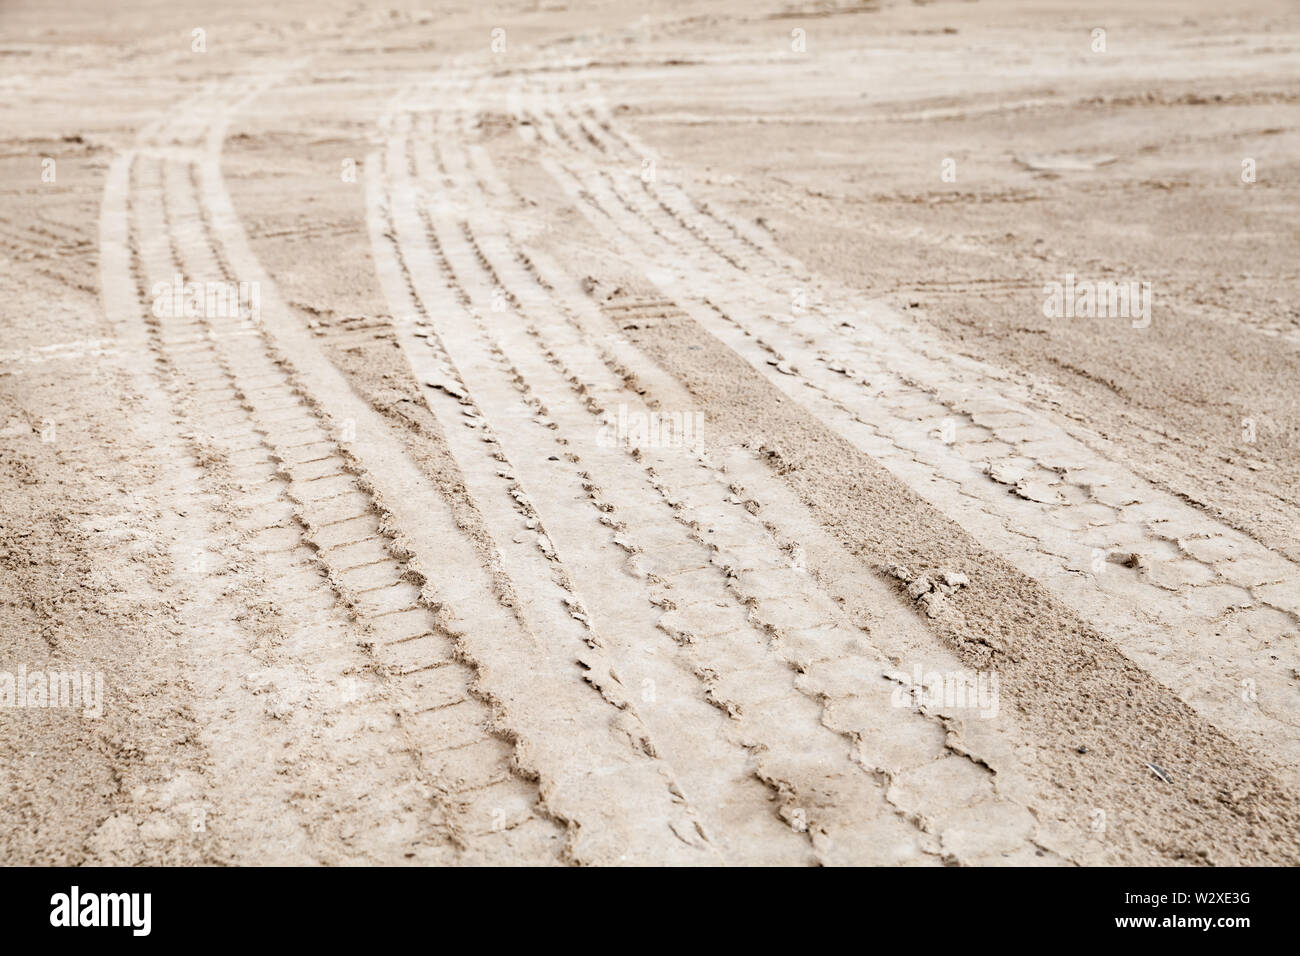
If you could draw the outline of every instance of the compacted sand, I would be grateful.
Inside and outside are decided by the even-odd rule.
[[[1288,2],[932,3],[392,3],[50,3],[18,0],[0,11],[0,795],[0,859],[7,863],[822,864],[1295,864],[1300,862],[1300,233],[1300,15]],[[1133,291],[1130,310],[1051,309],[1050,286],[1103,282]],[[77,673],[103,681],[95,707],[31,694],[33,675]]]

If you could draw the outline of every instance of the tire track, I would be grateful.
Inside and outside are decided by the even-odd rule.
[[[1297,656],[1290,636],[1299,620],[1300,569],[1262,546],[1149,485],[1026,407],[998,396],[985,368],[950,358],[876,307],[866,317],[816,302],[806,274],[776,271],[771,252],[743,256],[759,244],[691,226],[682,203],[653,202],[654,187],[627,187],[605,169],[574,176],[624,233],[660,243],[656,261],[720,261],[714,270],[690,276],[700,306],[685,310],[791,398],[800,403],[1026,572],[1051,587],[1075,609],[1112,630],[1126,652],[1222,728],[1294,768],[1300,755],[1300,702],[1294,692]],[[558,129],[574,120],[554,120],[554,109],[539,114],[537,126],[554,146],[579,143],[582,137]],[[803,288],[812,301],[799,316],[792,315],[790,291]],[[840,325],[851,316],[851,325],[869,328],[870,348]],[[1170,634],[1188,635],[1192,646],[1172,644]],[[661,282],[681,282],[656,270]],[[581,159],[595,164],[606,154]],[[756,274],[766,288],[755,291]]]
[[[872,728],[867,749],[880,746],[893,732],[907,740],[931,739],[930,747],[905,756],[919,765],[944,755],[944,733],[938,721],[914,733],[906,730],[907,718],[890,704],[888,689],[894,686],[884,674],[879,656],[863,658],[854,636],[825,595],[807,595],[807,576],[790,569],[788,556],[773,544],[759,525],[751,530],[712,515],[725,495],[737,502],[724,483],[705,480],[677,464],[682,456],[669,454],[672,463],[665,465],[659,452],[639,448],[634,456],[617,449],[604,448],[592,438],[601,428],[588,363],[586,379],[579,379],[560,361],[555,348],[543,348],[542,340],[550,337],[555,322],[525,321],[525,336],[515,325],[525,317],[516,289],[535,284],[523,264],[510,268],[505,238],[491,226],[502,216],[481,218],[474,230],[463,224],[461,231],[470,248],[461,250],[458,274],[480,272],[477,314],[509,354],[511,369],[527,383],[523,387],[559,426],[563,446],[581,454],[581,479],[601,496],[593,502],[603,513],[618,546],[632,553],[638,573],[656,584],[654,603],[671,608],[658,625],[674,636],[698,659],[703,652],[716,706],[725,706],[739,718],[737,699],[748,699],[745,722],[767,728],[763,746],[777,760],[808,749],[808,731],[792,739],[785,728],[763,719],[766,711],[789,705],[790,692],[762,691],[775,685],[761,674],[787,672],[777,685],[806,670],[806,662],[768,654],[765,646],[777,632],[799,642],[806,653],[822,642],[851,649],[823,656],[819,647],[813,674],[796,678],[802,692],[817,704],[808,722],[816,729],[822,724],[849,739],[856,764],[894,783],[890,791],[895,805],[908,803],[907,766],[896,771],[903,782],[895,781],[895,769],[862,761],[863,728]],[[1025,835],[1032,830],[1032,817],[999,797],[985,806],[951,808],[941,796],[897,811],[914,820],[923,820],[919,807],[924,802],[924,825],[940,833],[964,813],[967,820],[981,818],[986,829],[994,831],[999,853],[1030,846]],[[461,204],[472,209],[507,192],[504,187],[487,185],[494,180],[485,156],[469,148],[457,157],[451,145],[465,140],[465,130],[448,130],[438,138],[443,156],[461,193],[474,193],[469,166],[483,194]],[[842,859],[892,859],[878,849],[851,842],[866,835],[863,820],[848,820],[836,832]],[[951,793],[962,794],[961,775],[935,768],[965,765],[978,790],[987,768],[958,757],[954,765],[943,761],[917,772],[947,778]],[[876,677],[863,677],[863,685],[881,690],[876,700],[868,693],[828,692],[831,673],[863,669]],[[844,803],[845,795],[832,791],[816,794],[816,779],[805,772],[788,779],[815,782],[798,789],[816,795],[818,814]],[[675,556],[683,553],[681,539],[663,535],[661,528],[674,517],[697,547],[685,563]],[[689,504],[665,488],[664,470],[694,489]],[[961,846],[963,858],[972,859],[991,850],[975,837]],[[710,562],[709,549],[719,551],[717,542],[730,530],[734,549],[714,555],[712,574],[704,566]],[[851,712],[857,722],[832,720],[823,700],[834,699],[837,709]],[[510,302],[510,309],[492,310],[487,301],[493,293]],[[777,623],[783,621],[828,621],[823,628]],[[656,458],[656,468],[635,462],[647,454]],[[709,629],[728,619],[734,621],[711,636]],[[956,826],[945,844],[960,845]],[[716,499],[699,488],[711,486],[722,493]],[[701,571],[710,579],[711,587],[700,588]],[[642,534],[652,540],[652,547],[639,547]],[[621,387],[612,397],[626,399],[630,395]],[[390,168],[407,168],[412,164],[390,161]],[[734,617],[709,608],[728,606]],[[582,348],[570,339],[562,351]],[[757,567],[737,569],[745,561],[757,562]],[[752,523],[749,513],[738,507],[737,512]],[[946,855],[955,860],[959,855],[950,847]],[[601,375],[609,377],[609,369],[601,365]],[[732,697],[717,697],[724,688]],[[674,556],[664,565],[662,555]]]
[[[274,567],[244,544],[241,523],[260,517],[257,505],[231,508],[232,464],[196,426],[199,398],[184,379],[184,368],[195,363],[187,342],[173,353],[156,324],[144,322],[147,282],[141,250],[158,242],[142,241],[142,204],[131,173],[141,159],[129,153],[116,159],[107,183],[103,220],[102,273],[106,313],[130,344],[127,366],[149,413],[136,426],[177,463],[154,492],[162,498],[160,536],[171,545],[180,619],[190,647],[203,663],[192,672],[197,710],[206,711],[207,744],[215,775],[202,806],[217,860],[251,846],[272,848],[277,857],[301,861],[378,859],[397,842],[415,842],[421,834],[397,821],[385,821],[384,831],[367,833],[369,846],[361,849],[329,824],[328,817],[341,810],[343,829],[360,826],[343,807],[315,808],[298,804],[295,815],[283,812],[296,804],[292,788],[325,786],[325,780],[309,781],[290,759],[294,754],[292,735],[300,732],[297,722],[344,706],[342,688],[349,655],[315,654],[315,664],[323,673],[306,681],[287,655],[253,649],[269,640],[278,645],[287,629],[281,611],[313,611],[310,595],[314,584],[301,566]],[[330,732],[331,746],[358,759],[374,742]],[[261,760],[237,746],[246,734],[266,741]],[[229,789],[224,781],[241,778],[260,781],[258,786]],[[346,772],[333,781],[343,794],[350,790]],[[292,683],[297,697],[283,697],[280,689]],[[306,616],[324,628],[339,622],[321,621],[319,614]],[[174,425],[167,403],[181,411]],[[284,773],[283,783],[265,786]]]
[[[734,829],[743,835],[748,854],[781,849],[780,831],[769,829],[763,838],[752,829],[764,819],[755,795],[746,798],[739,768],[730,779],[717,780],[717,769],[737,762],[743,752],[719,750],[731,701],[718,698],[716,670],[708,666],[688,666],[685,673],[657,660],[655,645],[662,651],[672,647],[663,631],[688,644],[695,637],[659,624],[662,606],[673,604],[665,595],[655,599],[642,583],[648,572],[632,564],[632,581],[624,569],[630,553],[642,558],[644,550],[626,527],[617,532],[601,525],[630,510],[624,500],[636,487],[613,477],[608,489],[589,472],[597,451],[587,437],[596,433],[599,423],[587,420],[585,411],[566,417],[568,387],[561,383],[542,397],[535,391],[540,378],[555,374],[543,362],[521,357],[522,337],[503,309],[494,310],[489,303],[499,288],[468,223],[428,223],[459,291],[468,299],[486,348],[504,360],[495,387],[476,377],[468,384],[472,394],[489,396],[480,407],[491,422],[509,418],[521,398],[553,433],[539,432],[548,447],[509,452],[513,431],[503,440],[509,458],[518,465],[520,477],[529,487],[542,489],[532,496],[556,549],[581,584],[594,627],[617,657],[618,672],[649,676],[654,693],[653,704],[643,708],[650,727],[663,726],[662,739],[683,739],[684,747],[668,751],[685,784],[722,797]],[[795,737],[765,762],[779,765],[781,754],[802,750],[831,766],[843,758],[840,746]],[[825,818],[845,807],[871,805],[872,793],[850,777],[850,789],[814,812]],[[463,151],[452,145],[463,140],[467,131],[457,128],[438,137],[453,177],[469,175]],[[769,702],[785,696],[777,689],[790,682],[790,674],[756,668],[748,672],[753,684],[769,690]],[[658,532],[652,523],[645,530],[655,538],[648,542],[651,553],[677,555],[688,542],[682,535]],[[683,582],[674,590],[677,600],[716,605]],[[757,773],[781,794],[790,787],[788,772],[777,781],[762,765]],[[749,750],[766,751],[768,737],[744,743]],[[702,680],[712,705],[690,686]],[[668,568],[650,572],[654,580],[667,582]],[[889,833],[891,845],[908,842],[905,834]],[[707,557],[697,552],[687,564],[698,567]],[[570,473],[559,480],[554,472],[568,462]],[[854,839],[869,836],[859,819]],[[488,364],[485,356],[466,360],[482,368]],[[733,622],[745,620],[740,607],[733,607]],[[560,465],[527,467],[555,458]],[[818,711],[814,708],[808,722],[816,728]],[[787,727],[776,727],[775,733],[789,735]],[[474,183],[461,180],[460,188],[471,188]],[[774,713],[766,722],[777,726]],[[592,545],[606,537],[601,548]]]
[[[487,732],[491,716],[472,692],[473,672],[456,657],[454,642],[440,630],[432,613],[422,605],[418,576],[410,575],[400,552],[396,554],[364,485],[299,386],[264,352],[224,336],[217,345],[222,365],[249,412],[243,426],[261,434],[269,473],[288,480],[283,493],[328,579],[361,629],[360,645],[371,650],[373,663],[394,685],[409,750],[422,767],[460,849],[482,853],[493,840],[492,833],[528,826],[545,831],[529,814],[535,795],[530,785],[511,774],[509,745]],[[223,268],[195,203],[192,180],[176,191],[173,200],[193,229],[179,234],[187,275],[234,277]]]
[[[470,496],[493,533],[501,568],[510,582],[517,620],[529,631],[528,646],[492,649],[524,738],[535,741],[537,754],[582,828],[579,858],[593,862],[621,861],[708,862],[717,851],[652,739],[608,658],[588,614],[497,437],[474,406],[437,333],[448,333],[433,317],[459,315],[460,303],[454,290],[432,280],[442,272],[415,198],[380,180],[381,159],[368,161],[370,222],[377,267],[403,350],[418,380],[434,387],[428,406],[442,424]],[[389,177],[400,184],[407,172],[405,155],[390,153]],[[511,428],[532,425],[533,411],[518,402]],[[515,389],[507,384],[493,400],[515,403]],[[462,328],[458,345],[476,348],[471,331]],[[480,353],[480,358],[492,366],[497,358]],[[522,652],[529,666],[517,666]],[[492,371],[473,370],[492,379]]]
[[[343,738],[342,765],[331,788],[323,780],[306,792],[340,791],[347,802],[346,780],[359,776],[351,797],[361,806],[378,803],[368,830],[354,837],[380,859],[434,861],[554,858],[562,843],[552,822],[536,814],[537,787],[512,769],[512,745],[492,733],[490,709],[473,691],[474,672],[421,597],[421,579],[385,526],[387,518],[293,372],[271,352],[258,326],[231,329],[203,318],[160,322],[151,346],[183,387],[196,389],[193,414],[209,433],[206,439],[232,468],[235,523],[240,532],[240,559],[262,569],[256,577],[278,582],[265,598],[282,607],[296,624],[309,623],[284,644],[313,671],[321,665],[322,644],[361,645],[364,684],[348,683],[348,695],[379,698],[325,717],[315,732]],[[212,210],[213,177],[219,177],[219,135],[205,155],[151,160],[154,181],[136,192],[141,292],[150,276],[163,282],[180,273],[199,281],[235,281],[239,251],[214,235],[214,222],[228,226],[228,201]],[[425,827],[445,833],[446,849],[430,857]],[[194,162],[201,162],[208,189],[201,187]],[[190,125],[186,136],[204,136],[202,126]],[[376,784],[385,799],[376,802],[368,795]]]
[[[1254,760],[1221,740],[1216,753],[1190,749],[1188,736],[1215,732],[1204,726],[1196,730],[1161,691],[1124,661],[1116,659],[1097,634],[1083,635],[1081,625],[1046,597],[1002,564],[976,552],[964,556],[974,587],[950,599],[930,585],[933,574],[945,570],[932,563],[943,555],[921,555],[922,573],[908,567],[919,555],[906,549],[922,539],[927,552],[941,541],[943,554],[966,555],[965,536],[953,537],[925,514],[909,528],[901,527],[902,539],[881,538],[881,529],[901,524],[898,519],[883,514],[873,518],[857,513],[877,508],[873,493],[846,515],[823,507],[824,494],[814,494],[810,483],[816,473],[836,487],[843,483],[835,476],[846,469],[865,472],[852,480],[877,482],[867,474],[873,467],[857,448],[838,464],[788,449],[773,448],[769,439],[764,449],[805,501],[844,544],[858,552],[865,540],[879,545],[878,555],[868,560],[880,571],[896,571],[922,599],[935,625],[950,636],[968,660],[1017,662],[1031,656],[1037,663],[1033,673],[1037,682],[1046,674],[1072,668],[1065,660],[1090,653],[1095,643],[1104,662],[1036,701],[1042,709],[1028,712],[1036,723],[1055,707],[1067,707],[1065,686],[1079,687],[1095,719],[1104,724],[1120,721],[1105,745],[1106,761],[1116,757],[1119,776],[1137,773],[1143,761],[1114,748],[1138,745],[1138,738],[1131,736],[1132,721],[1112,705],[1115,686],[1129,685],[1133,703],[1142,700],[1141,710],[1163,713],[1141,744],[1141,749],[1165,751],[1164,760],[1187,764],[1194,780],[1233,777],[1239,783],[1216,798],[1204,791],[1194,798],[1198,805],[1195,816],[1207,812],[1225,825],[1232,804],[1264,798],[1234,770]],[[719,364],[717,372],[706,371],[686,348],[686,342],[701,342],[692,327],[706,334],[706,343],[740,328],[739,322],[702,303],[703,299],[741,300],[745,293],[738,280],[730,289],[725,278],[732,266],[713,258],[714,265],[675,275],[666,264],[706,262],[694,248],[669,243],[668,236],[688,242],[674,232],[675,227],[646,210],[643,220],[636,197],[627,195],[631,187],[621,188],[619,196],[611,179],[598,174],[582,175],[552,159],[543,148],[539,161],[603,238],[640,272],[686,313],[662,310],[650,325],[634,323],[623,327],[633,331],[630,336],[659,362],[689,383],[700,399],[747,435],[753,413],[737,418],[734,395],[713,387],[729,377],[741,382],[730,361],[709,344],[694,345]],[[787,441],[823,443],[814,419],[801,419],[807,397],[783,379],[803,379],[801,369],[790,363],[778,371],[750,355],[748,369],[759,369],[761,377],[796,403],[780,409],[768,395],[746,383],[741,391],[750,395],[749,401],[766,409],[779,433],[784,429]],[[1127,797],[1114,787],[1109,776],[1079,775],[1078,768],[1039,747],[1040,757],[1048,759],[1056,772],[1071,776],[1075,788],[1067,802],[1091,799],[1112,812],[1130,812]],[[1136,827],[1125,839],[1133,840],[1126,851],[1144,855],[1152,848],[1175,857],[1182,855],[1177,843],[1190,835],[1185,828],[1167,826],[1170,817],[1149,814],[1132,819]],[[531,119],[519,128],[526,140],[540,134],[540,144],[570,155],[561,136],[547,131],[547,103],[538,101],[536,106],[517,93],[514,100]],[[747,299],[741,311],[747,321],[769,309],[774,294],[761,288]],[[1002,595],[996,603],[1002,608],[994,626],[990,603],[978,604],[980,592]],[[734,353],[744,353],[747,328],[726,339]],[[1229,681],[1230,690],[1224,691],[1222,680],[1215,688],[1221,703],[1228,707],[1237,688]],[[1009,672],[1016,687],[1032,673],[1016,665]],[[578,168],[598,162],[590,156],[580,156],[567,161]],[[1286,774],[1275,757],[1263,774]],[[1253,843],[1251,853],[1272,854],[1271,845]],[[1266,786],[1271,798],[1279,793],[1276,780]],[[1040,637],[1029,643],[1031,633],[1047,636],[1045,644]],[[1239,726],[1227,724],[1228,732],[1240,733]],[[1035,730],[1045,742],[1053,733],[1044,734]],[[847,450],[854,447],[836,435]],[[1066,632],[1081,631],[1078,637],[1068,637]],[[917,365],[915,356],[902,362]],[[1192,789],[1201,790],[1200,783],[1192,783]],[[1089,812],[1079,806],[1075,813]],[[1052,610],[1043,611],[1044,601]]]
[[[608,646],[619,673],[641,689],[642,716],[689,793],[707,793],[719,799],[719,813],[704,813],[715,841],[731,850],[730,860],[772,863],[804,862],[808,854],[788,825],[780,825],[764,805],[772,798],[745,768],[754,747],[730,741],[724,709],[698,692],[699,671],[664,658],[672,646],[656,625],[660,614],[644,584],[645,573],[631,562],[638,546],[610,527],[618,498],[631,489],[620,483],[607,491],[590,472],[585,440],[597,424],[580,419],[575,431],[553,403],[554,391],[538,393],[537,367],[527,362],[534,355],[508,306],[511,293],[491,270],[475,233],[488,234],[491,227],[482,217],[425,222],[452,273],[449,278],[468,301],[485,347],[502,362],[501,375],[493,386],[475,379],[468,384],[471,395],[489,392],[479,408],[493,425],[522,405],[541,421],[543,448],[511,452],[508,435],[502,444],[525,486],[538,490],[532,496],[553,546],[577,581],[594,629]],[[463,194],[486,197],[493,191],[477,170],[464,121],[475,114],[467,101],[454,125],[445,110],[439,114],[448,128],[427,137],[418,126],[414,136],[391,144],[393,155],[409,152],[418,175],[435,139],[454,184]],[[655,547],[671,551],[684,543],[670,535],[659,535]],[[512,394],[514,398],[493,402],[490,396]]]

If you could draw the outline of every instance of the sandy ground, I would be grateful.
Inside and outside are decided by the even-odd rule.
[[[1300,309],[1300,81],[1300,15],[1287,3],[782,3],[226,4],[8,2],[0,12],[0,294],[0,857],[5,863],[1203,865],[1300,863]],[[1051,312],[1050,283],[1135,282],[1134,310]],[[52,673],[100,679],[97,701],[32,692]],[[176,276],[243,300],[240,314],[218,296],[170,309]]]

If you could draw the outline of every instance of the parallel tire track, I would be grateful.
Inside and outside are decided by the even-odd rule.
[[[237,535],[227,542],[232,560],[252,573],[264,600],[300,628],[281,653],[285,661],[319,668],[333,643],[368,648],[369,662],[359,676],[340,675],[342,702],[320,727],[339,743],[343,772],[333,785],[346,800],[348,779],[358,776],[351,797],[369,820],[366,833],[349,837],[379,860],[451,860],[445,853],[431,858],[426,828],[443,833],[447,850],[468,859],[554,858],[563,845],[553,823],[537,813],[537,788],[516,769],[511,743],[494,732],[491,709],[474,690],[475,675],[422,593],[421,579],[385,526],[388,518],[329,421],[261,328],[231,319],[148,318],[148,347],[188,405],[204,450],[200,463],[220,458],[237,497],[226,506]],[[132,192],[136,309],[148,306],[144,291],[181,273],[189,281],[235,281],[245,274],[247,250],[231,240],[232,219],[219,191],[218,134],[204,155],[144,157]],[[167,142],[195,141],[223,125],[167,131]],[[283,308],[269,287],[272,308]],[[385,799],[368,798],[375,786]]]
[[[519,294],[545,290],[488,220],[474,225],[454,214],[446,225],[425,224],[431,243],[443,251],[443,275],[484,335],[506,356],[517,387],[557,430],[557,451],[567,449],[584,487],[613,542],[633,556],[628,563],[652,584],[650,603],[666,608],[657,625],[682,643],[716,707],[724,707],[763,751],[767,766],[787,768],[781,776],[760,770],[771,785],[791,790],[782,814],[803,821],[812,812],[826,859],[896,861],[899,836],[885,836],[859,796],[854,813],[839,818],[848,778],[828,778],[788,763],[793,754],[807,752],[824,725],[848,737],[853,764],[891,781],[890,797],[899,815],[947,837],[944,854],[966,860],[1034,848],[1024,840],[1034,828],[1032,817],[989,791],[959,809],[932,799],[914,803],[905,780],[920,775],[970,772],[976,795],[987,769],[945,752],[943,726],[890,706],[892,687],[880,658],[861,650],[860,638],[805,574],[790,567],[789,558],[743,507],[717,509],[724,497],[741,504],[715,473],[672,451],[613,449],[596,440],[603,424],[596,379],[611,380],[611,370],[588,352],[582,378],[572,372],[570,350],[585,351],[571,334],[562,347],[554,341],[555,323],[528,319]],[[484,156],[460,146],[465,132],[449,129],[438,136],[440,161],[465,208],[507,193],[494,179]],[[431,149],[422,118],[411,122],[422,145],[412,162],[402,158],[406,120],[396,120],[387,163],[390,178],[397,181]],[[767,712],[789,709],[789,677],[816,704],[807,728],[791,738],[788,714],[772,722]],[[875,749],[896,737],[930,744],[907,756],[895,751],[887,761]],[[808,650],[770,654],[768,641],[777,636]],[[954,826],[955,821],[979,819],[991,843],[981,848],[977,826]],[[641,401],[621,384],[603,398]],[[838,689],[844,673],[860,674],[861,688]],[[488,384],[471,379],[466,387],[471,395],[481,394]],[[477,274],[473,295],[457,283]],[[966,792],[951,774],[946,781],[956,793]],[[542,449],[515,460],[542,460]],[[686,501],[667,482],[681,481]],[[556,302],[561,311],[571,311],[573,302]],[[564,506],[562,496],[550,504],[556,511]],[[505,398],[497,417],[509,415]],[[799,795],[814,808],[797,806]]]
[[[711,211],[687,202],[677,187],[658,188],[627,175],[643,152],[633,151],[622,160],[623,176],[608,171],[615,146],[632,150],[627,134],[612,134],[610,120],[583,122],[583,108],[538,110],[534,124],[553,146],[567,146],[574,153],[568,173],[605,220],[665,261],[717,262],[716,269],[693,272],[687,288],[675,277],[660,279],[698,303],[686,311],[778,387],[962,524],[1090,618],[1107,621],[1126,652],[1216,723],[1245,742],[1277,751],[1286,767],[1300,765],[1300,704],[1294,692],[1297,651],[1287,638],[1300,620],[1300,570],[1279,555],[1149,485],[1028,408],[1003,397],[986,370],[969,361],[953,360],[881,309],[853,310],[843,293],[823,304],[805,271]],[[605,151],[582,150],[578,128],[605,139]],[[791,304],[795,289],[807,297],[805,308]],[[1176,646],[1168,635],[1186,636]],[[1259,655],[1261,643],[1274,653]]]

